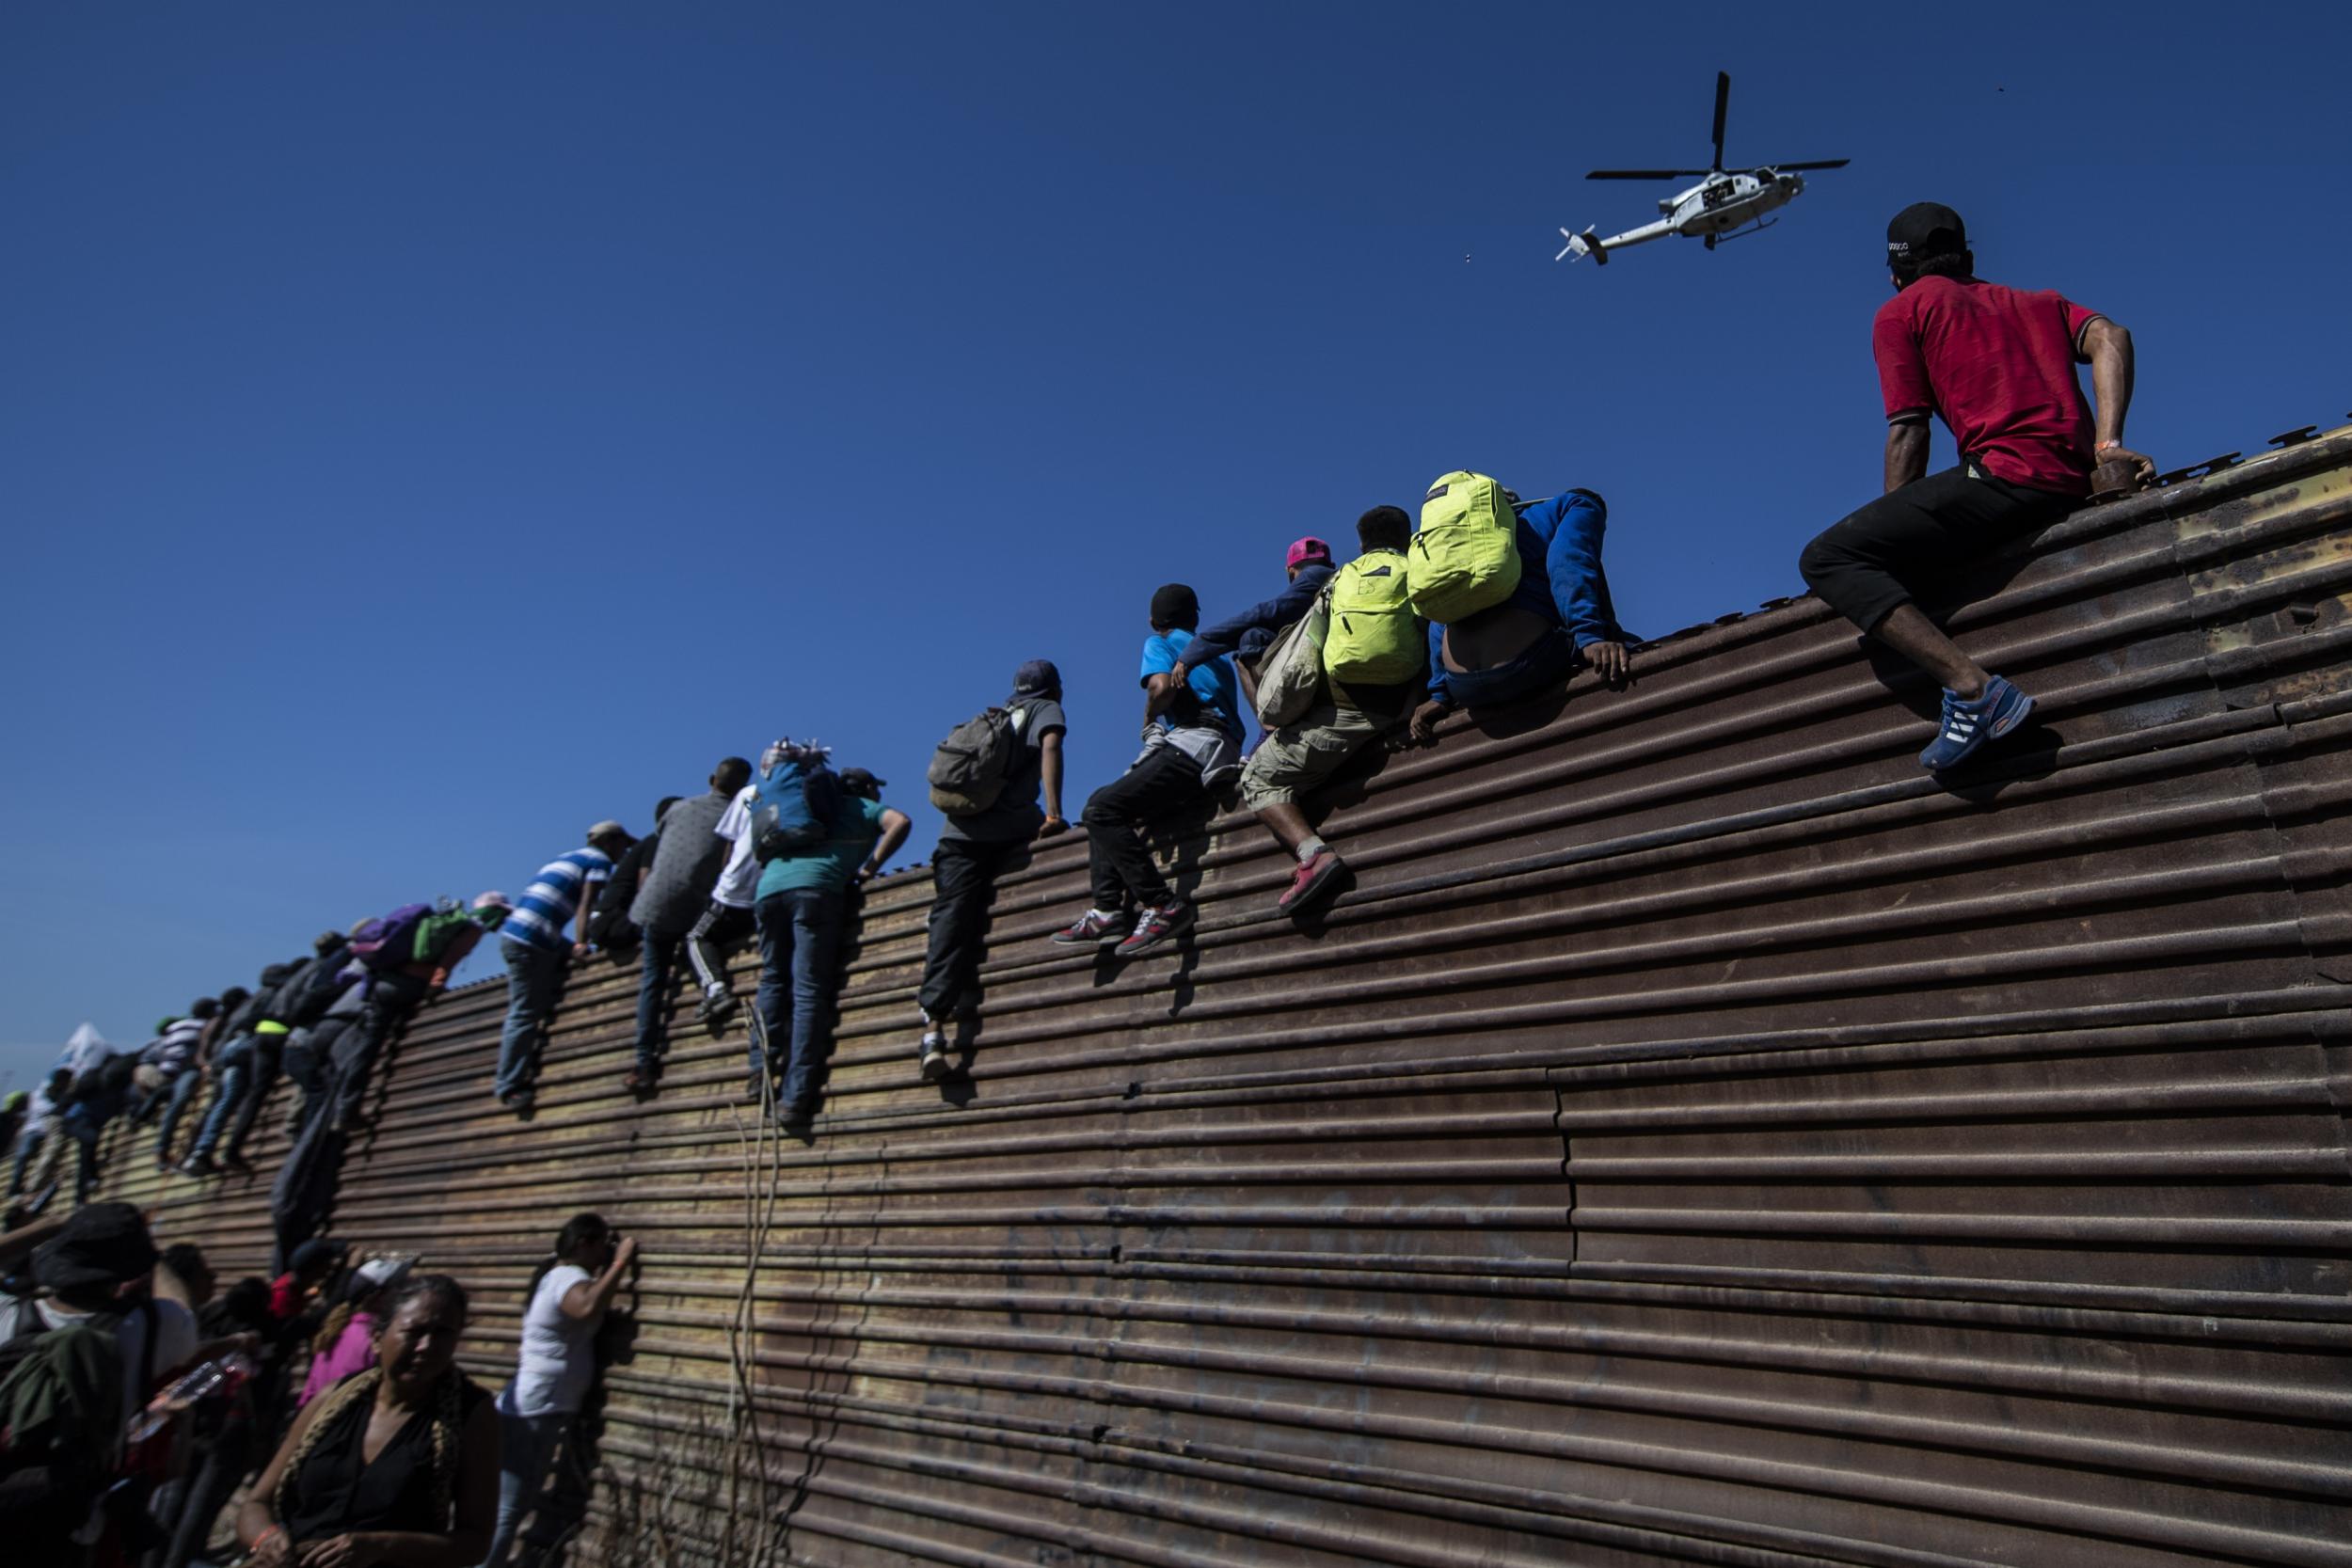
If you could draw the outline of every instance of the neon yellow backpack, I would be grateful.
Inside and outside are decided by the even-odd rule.
[[[1517,515],[1497,480],[1466,470],[1442,474],[1430,487],[1422,508],[1419,528],[1411,542],[1408,578],[1412,607],[1423,619],[1451,625],[1507,599],[1518,585],[1522,568],[1516,539]]]
[[[1396,685],[1418,675],[1425,662],[1425,644],[1421,626],[1408,597],[1406,556],[1395,550],[1370,550],[1338,570],[1329,586],[1330,604],[1328,625],[1322,651],[1324,669],[1330,678],[1343,684]]]

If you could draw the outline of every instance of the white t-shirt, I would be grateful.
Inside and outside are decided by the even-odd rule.
[[[598,1319],[576,1320],[562,1311],[562,1299],[573,1285],[592,1280],[592,1275],[577,1265],[558,1264],[543,1277],[525,1310],[517,1371],[500,1395],[499,1409],[507,1414],[525,1417],[577,1413],[586,1397],[595,1372],[593,1344]]]
[[[732,852],[713,891],[713,900],[735,909],[752,909],[761,868],[755,860],[751,829],[752,812],[758,790],[755,784],[740,790],[717,823],[713,832],[733,842]]]

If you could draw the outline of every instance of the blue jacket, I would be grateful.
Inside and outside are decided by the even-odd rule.
[[[1601,559],[1606,517],[1606,502],[1594,492],[1573,489],[1529,506],[1518,515],[1517,537],[1522,566],[1520,581],[1506,603],[1566,629],[1579,650],[1595,642],[1629,640],[1616,619]],[[1440,646],[1445,627],[1433,623],[1429,628],[1433,692],[1442,695],[1445,669]]]
[[[1195,634],[1181,655],[1187,668],[1196,668],[1215,658],[1239,653],[1249,657],[1263,651],[1275,633],[1305,617],[1317,596],[1334,575],[1335,568],[1324,562],[1306,564],[1281,593]]]

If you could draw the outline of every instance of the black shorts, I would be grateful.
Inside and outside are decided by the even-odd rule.
[[[1801,556],[1801,571],[1813,593],[1867,633],[1874,630],[1891,612],[1913,598],[1915,586],[2056,520],[2080,503],[2076,499],[1989,477],[1972,477],[1964,466],[1925,477],[1865,505],[1812,540]]]

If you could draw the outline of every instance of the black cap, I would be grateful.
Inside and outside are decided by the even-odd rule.
[[[48,1291],[63,1292],[119,1285],[152,1271],[158,1256],[141,1212],[131,1204],[117,1201],[88,1204],[73,1212],[59,1234],[35,1250],[31,1269],[36,1282]]]
[[[1904,209],[1888,224],[1887,251],[1890,264],[1915,263],[1939,256],[1959,253],[1968,248],[1963,223],[1957,212],[1938,202],[1917,202]]]
[[[1023,663],[1016,672],[1013,692],[1016,697],[1059,696],[1062,689],[1061,680],[1057,668],[1051,660],[1034,659]]]
[[[1154,626],[1189,627],[1197,624],[1199,617],[1198,596],[1190,586],[1172,582],[1154,591],[1151,603],[1151,621]]]
[[[879,792],[887,784],[867,769],[853,767],[841,769],[838,776],[842,786],[850,794],[869,799],[879,799]]]

